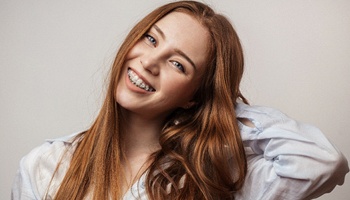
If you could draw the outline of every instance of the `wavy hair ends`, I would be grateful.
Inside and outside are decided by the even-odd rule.
[[[157,8],[134,26],[119,49],[110,72],[109,83],[104,103],[94,123],[89,130],[79,135],[75,140],[78,144],[73,154],[69,168],[55,196],[55,200],[76,199],[83,199],[89,195],[94,199],[121,199],[123,195],[122,185],[124,180],[123,169],[121,163],[123,157],[121,140],[122,122],[121,112],[115,99],[115,93],[120,75],[127,53],[154,24],[166,15],[174,11],[187,13],[195,18],[208,29],[211,37],[208,55],[208,65],[200,87],[195,94],[194,98],[197,104],[188,110],[180,109],[171,115],[161,134],[160,141],[161,149],[152,155],[153,161],[147,172],[146,181],[147,195],[151,199],[234,199],[234,193],[242,187],[247,168],[245,155],[235,115],[235,105],[238,98],[245,100],[240,91],[239,86],[243,71],[243,54],[239,39],[230,22],[224,17],[215,13],[212,9],[205,4],[193,1],[177,1]]]
[[[177,122],[168,125],[164,130],[160,138],[161,150],[153,155],[155,161],[151,166],[148,175],[148,195],[154,199],[163,199],[171,197],[170,199],[233,199],[235,193],[242,187],[247,170],[245,153],[235,115],[236,100],[240,98],[245,102],[247,102],[241,93],[239,88],[244,69],[244,62],[242,48],[238,37],[230,22],[223,16],[215,13],[211,8],[201,3],[190,1],[180,1],[170,5],[177,7],[172,11],[187,13],[197,19],[201,24],[207,28],[210,35],[210,46],[208,50],[208,65],[200,87],[194,97],[197,105],[188,110],[179,110],[172,115],[169,122]],[[158,171],[161,173],[151,173]]]

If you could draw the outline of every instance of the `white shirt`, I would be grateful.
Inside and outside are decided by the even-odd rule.
[[[282,199],[286,200],[307,199],[315,198],[325,193],[332,191],[335,186],[343,184],[345,175],[349,170],[347,160],[326,138],[318,129],[312,126],[295,121],[278,111],[270,108],[255,106],[250,106],[239,103],[236,109],[237,117],[249,119],[256,127],[249,127],[238,121],[246,152],[248,164],[248,171],[243,188],[235,195],[235,199],[242,200],[278,200]],[[34,149],[21,160],[19,169],[16,175],[12,191],[12,200],[43,199],[47,191],[48,186],[57,165],[68,146],[77,145],[73,141],[74,134],[61,138],[47,141],[42,145]],[[73,148],[68,148],[68,154],[62,160],[61,166],[51,184],[49,198],[54,196],[68,168]],[[145,175],[128,190],[124,197],[125,200],[131,200],[135,199],[148,200],[144,184]]]

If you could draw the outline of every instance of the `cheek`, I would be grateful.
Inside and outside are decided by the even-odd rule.
[[[193,84],[193,80],[184,79],[178,78],[180,79],[171,79],[171,77],[167,78],[165,78],[165,82],[166,81],[168,86],[167,89],[167,93],[169,96],[170,97],[174,98],[182,102],[187,102],[191,100],[197,87]]]
[[[126,60],[129,60],[134,58],[140,56],[143,51],[143,47],[141,42],[137,42],[129,51],[126,56]]]

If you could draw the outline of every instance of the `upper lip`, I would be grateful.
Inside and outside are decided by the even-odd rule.
[[[141,79],[142,79],[143,82],[151,87],[155,90],[156,90],[154,86],[151,84],[150,84],[148,80],[136,70],[130,67],[128,69],[132,70],[135,74],[136,73],[137,76]]]

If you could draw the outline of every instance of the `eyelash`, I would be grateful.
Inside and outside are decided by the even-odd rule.
[[[180,63],[176,61],[171,61],[172,64],[177,68],[184,73],[185,73],[185,69],[183,65]]]
[[[149,42],[154,46],[158,45],[157,44],[157,40],[156,42],[155,38],[148,34],[146,34],[145,37],[148,41]]]
[[[149,43],[150,42],[155,48],[157,46],[157,42],[155,38],[149,34],[145,34],[145,37]],[[172,64],[178,69],[182,72],[185,73],[185,69],[183,65],[180,63],[176,61],[171,61]]]

